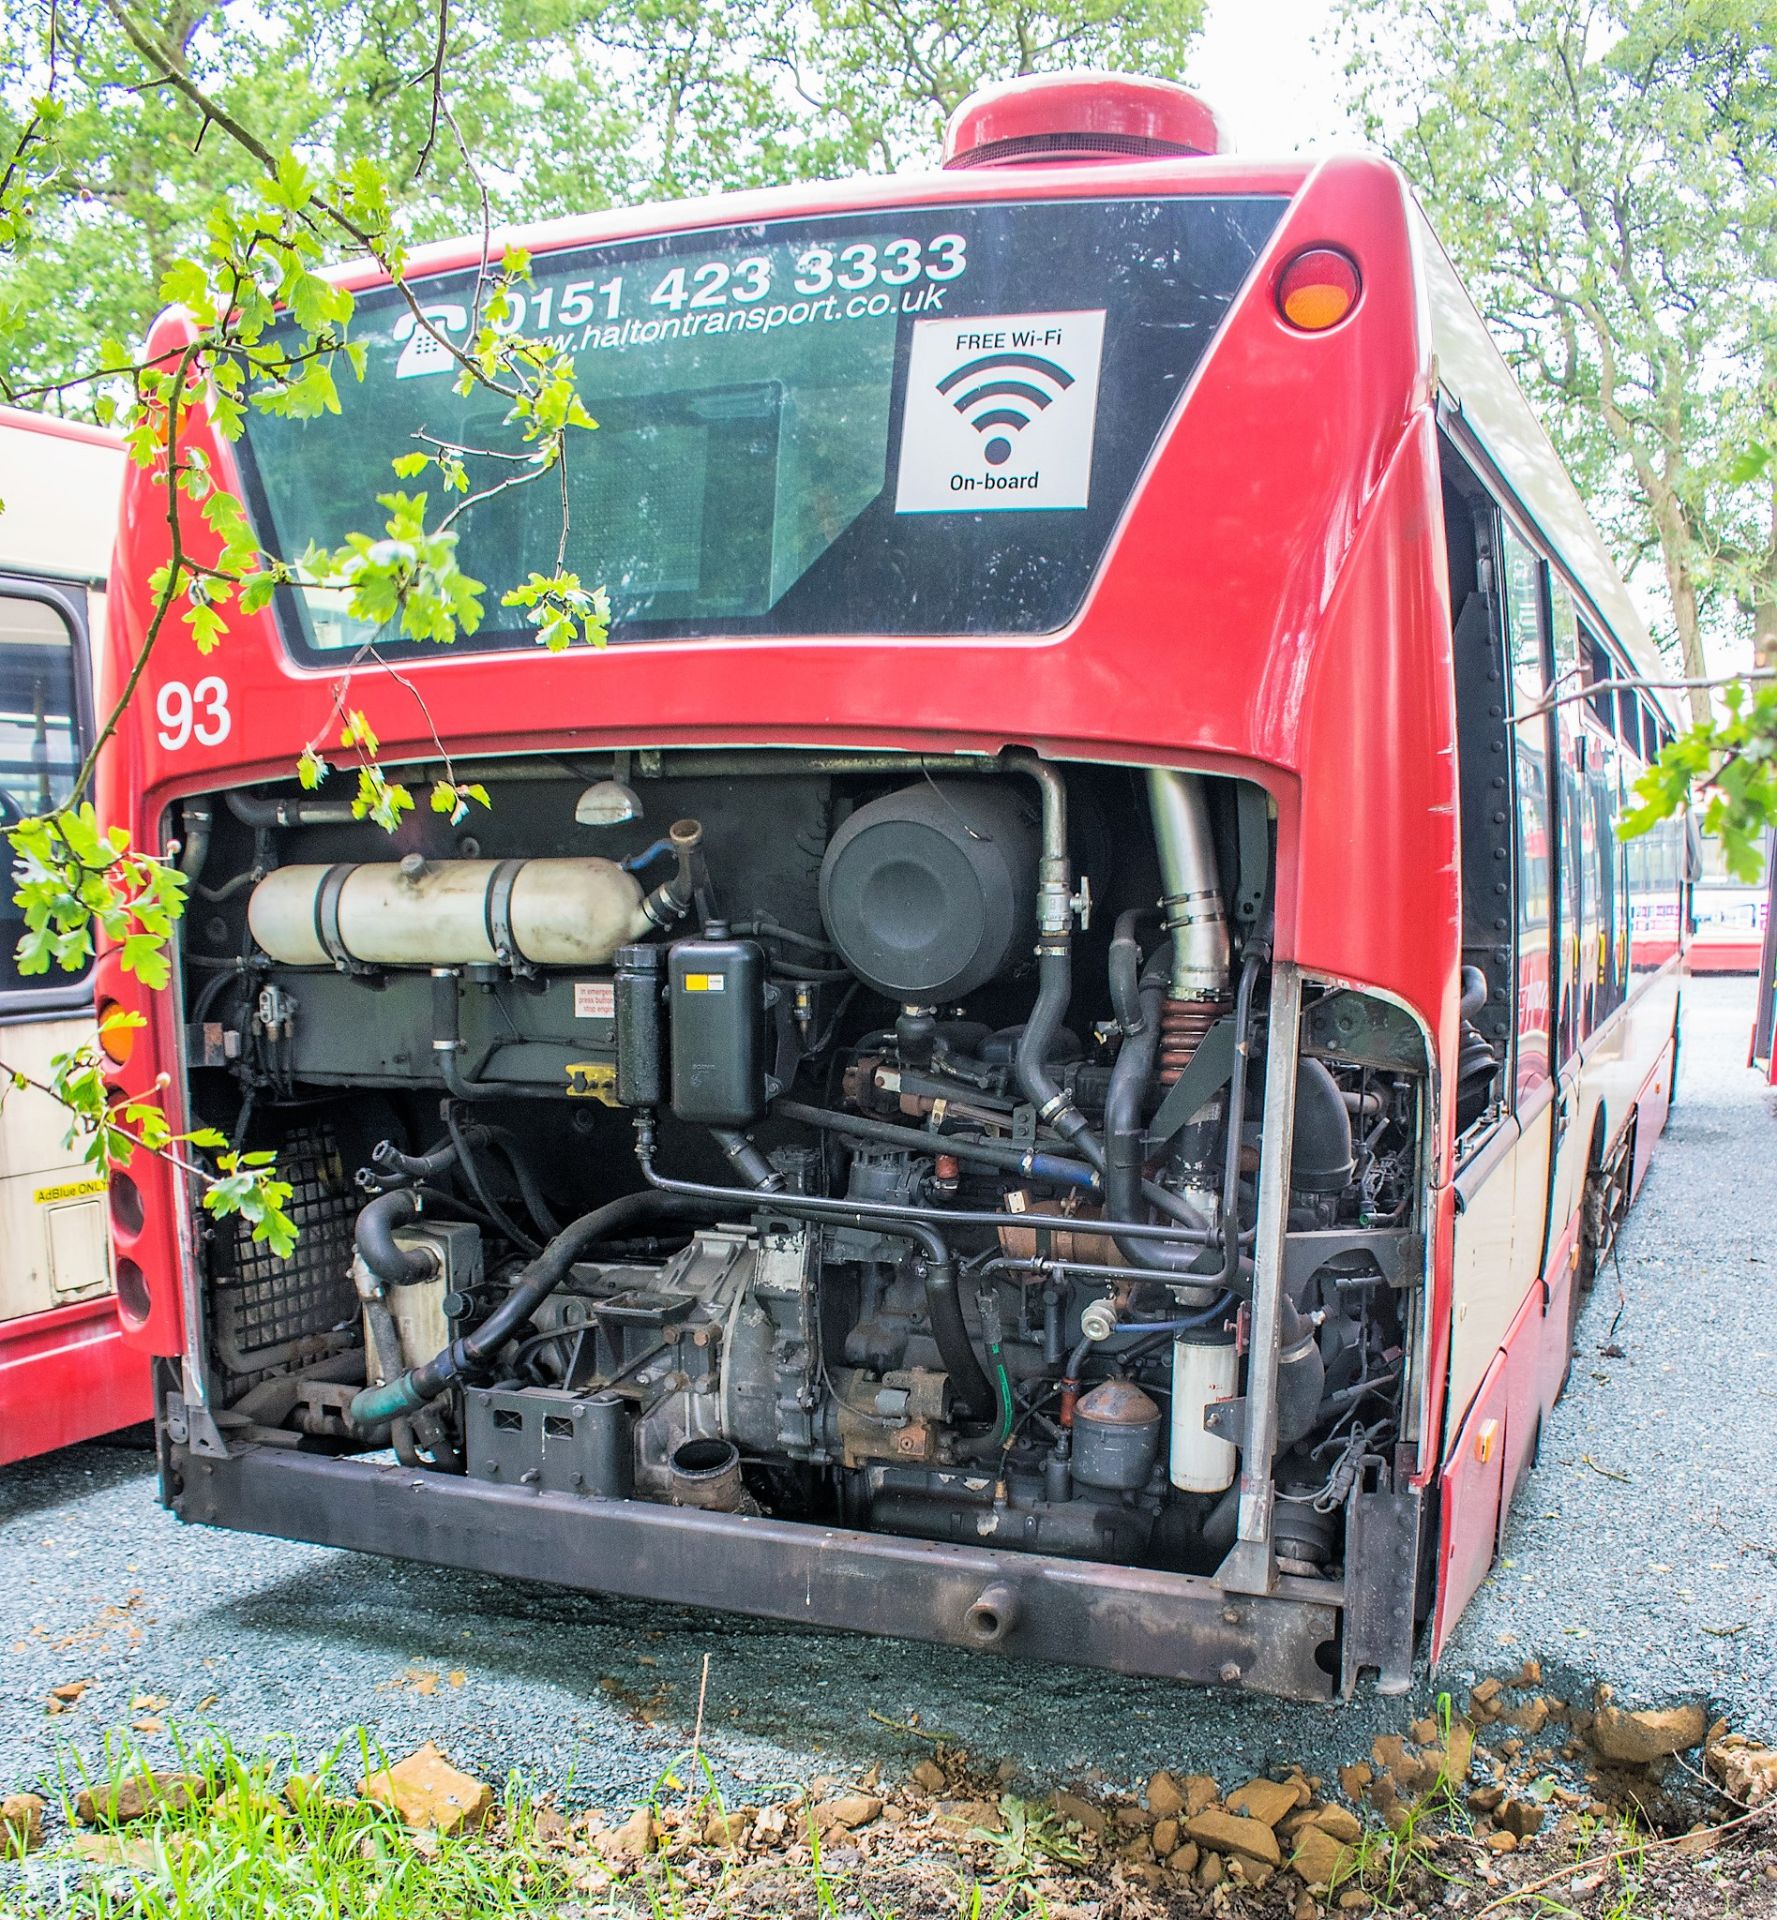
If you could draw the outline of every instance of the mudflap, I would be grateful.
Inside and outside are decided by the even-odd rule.
[[[1409,1486],[1398,1490],[1360,1483],[1348,1504],[1345,1573],[1346,1607],[1342,1640],[1342,1693],[1349,1699],[1366,1673],[1372,1673],[1378,1694],[1401,1695],[1411,1688],[1419,1622],[1418,1600],[1423,1549],[1425,1491]],[[1379,1462],[1365,1479],[1380,1478]]]

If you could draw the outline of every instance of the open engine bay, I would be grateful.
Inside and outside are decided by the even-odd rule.
[[[1275,820],[1259,787],[1202,774],[1043,760],[831,751],[671,750],[517,759],[457,769],[491,796],[467,818],[410,817],[394,841],[326,797],[260,788],[186,800],[173,817],[192,891],[183,954],[190,1114],[241,1149],[276,1152],[301,1239],[280,1261],[240,1223],[198,1215],[194,1367],[221,1444],[377,1462],[522,1493],[802,1526],[1174,1574],[1345,1606],[1354,1529],[1400,1496],[1418,1458],[1432,1087],[1418,1024],[1378,998],[1285,974],[1271,959]],[[977,1593],[954,1637],[1016,1646],[1021,1604],[1015,1575]],[[1333,1628],[1317,1657],[1326,1673],[1376,1661]]]

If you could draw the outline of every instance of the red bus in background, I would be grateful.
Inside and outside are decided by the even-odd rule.
[[[1569,1360],[1577,1299],[1647,1165],[1669,1098],[1681,962],[1638,946],[1636,918],[1681,900],[1676,833],[1634,867],[1611,831],[1626,786],[1670,731],[1658,702],[1601,687],[1655,656],[1582,505],[1396,170],[1374,158],[1236,159],[1195,97],[1160,83],[1088,74],[990,88],[957,112],[941,170],[589,216],[514,235],[535,263],[519,323],[571,347],[599,432],[570,461],[570,566],[611,593],[611,645],[554,656],[497,603],[561,538],[555,486],[497,495],[463,522],[462,564],[490,585],[484,626],[446,652],[360,628],[325,593],[291,590],[207,660],[166,648],[106,769],[106,805],[194,875],[175,994],[154,1000],[105,962],[102,995],[149,1018],[120,1088],[165,1076],[180,1116],[280,1156],[303,1240],[279,1262],[149,1162],[111,1186],[124,1318],[157,1367],[164,1497],[184,1518],[596,1589],[1318,1698],[1407,1683],[1424,1628],[1436,1650],[1485,1572]],[[417,432],[491,451],[502,406],[463,397],[399,293],[349,268],[368,373],[337,420],[253,419],[239,450],[198,437],[280,554],[344,537]],[[456,822],[419,808],[391,839],[291,777],[346,678],[405,780],[430,782],[441,741],[493,803]],[[128,669],[164,544],[164,493],[131,478],[108,684]],[[416,255],[410,282],[433,326],[466,335],[481,249],[469,240]]]
[[[124,462],[120,438],[93,427],[13,409],[0,409],[0,799],[0,825],[65,802],[93,735],[92,659],[102,637],[106,580]],[[0,1117],[0,1465],[149,1419],[149,1367],[120,1337],[111,1274],[103,1181],[64,1142],[66,1118],[46,1096],[28,1087],[10,1090]],[[0,945],[0,1060],[37,1080],[47,1079],[51,1059],[92,1036],[91,975],[22,975],[13,956],[23,921],[10,904]]]

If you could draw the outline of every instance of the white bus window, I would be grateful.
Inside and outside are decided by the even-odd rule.
[[[59,805],[69,797],[81,757],[80,701],[76,664],[76,636],[63,612],[46,600],[0,589],[0,829]],[[0,993],[35,987],[66,989],[71,977],[60,972],[26,978],[19,975],[13,953],[23,924],[7,888],[0,902]]]

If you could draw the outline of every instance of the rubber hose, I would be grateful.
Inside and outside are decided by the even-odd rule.
[[[1107,1212],[1115,1219],[1138,1219],[1144,1196],[1142,1170],[1145,1148],[1144,1099],[1154,1071],[1161,1035],[1160,1015],[1165,983],[1152,980],[1141,987],[1139,998],[1141,1021],[1138,1030],[1124,1039],[1112,1071],[1105,1113],[1105,1187]],[[1130,1266],[1179,1276],[1195,1276],[1203,1249],[1113,1234],[1113,1242]]]
[[[1038,1110],[1039,1117],[1098,1170],[1103,1171],[1104,1153],[1082,1114],[1076,1109],[1049,1070],[1049,1054],[1071,1003],[1071,954],[1065,938],[1056,944],[1041,947],[1038,957],[1038,991],[1034,1007],[1020,1035],[1014,1055],[1014,1077],[1025,1099]]]
[[[572,1222],[522,1271],[515,1285],[491,1315],[476,1328],[455,1340],[431,1360],[378,1387],[368,1387],[351,1402],[350,1417],[355,1427],[375,1426],[418,1409],[458,1382],[477,1379],[491,1370],[505,1346],[561,1282],[584,1250],[651,1220],[707,1213],[709,1207],[690,1204],[678,1196],[649,1191],[625,1195]],[[365,1212],[388,1201],[409,1199],[403,1192],[372,1202]]]
[[[475,1197],[508,1240],[528,1256],[542,1251],[539,1243],[521,1229],[492,1197],[484,1182],[452,1102],[445,1102],[443,1113],[459,1166]]]
[[[437,1268],[431,1255],[423,1251],[402,1249],[394,1238],[395,1229],[414,1220],[419,1213],[418,1201],[410,1189],[397,1189],[370,1200],[359,1212],[354,1232],[355,1245],[367,1268],[386,1286],[417,1283],[432,1278]]]
[[[380,1171],[399,1174],[414,1180],[432,1180],[448,1171],[456,1162],[458,1156],[455,1144],[448,1140],[424,1154],[411,1155],[396,1147],[393,1141],[385,1139],[374,1148],[371,1155],[372,1164]]]
[[[508,1128],[477,1120],[472,1123],[471,1141],[476,1130],[485,1135],[489,1143],[506,1159],[512,1170],[527,1212],[533,1223],[546,1240],[560,1231],[562,1224],[548,1204],[517,1136]]]
[[[1124,1035],[1132,1036],[1141,1032],[1146,1016],[1139,1000],[1141,950],[1135,931],[1138,920],[1152,909],[1127,909],[1117,917],[1108,956],[1108,981],[1113,1010]]]

